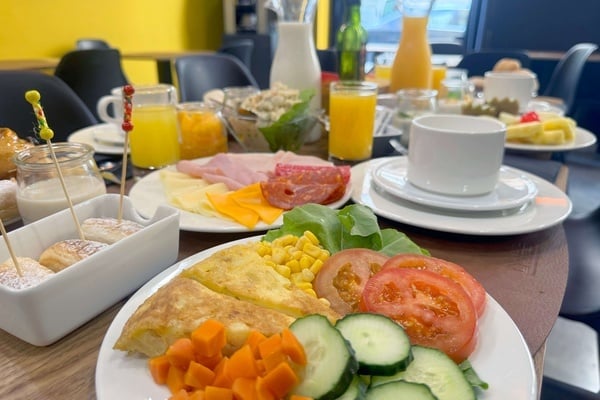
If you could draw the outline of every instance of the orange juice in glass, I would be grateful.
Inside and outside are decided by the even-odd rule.
[[[432,67],[432,83],[431,88],[438,91],[438,93],[439,93],[441,86],[442,81],[445,79],[446,73],[446,66],[444,65],[435,65],[433,66]]]
[[[132,118],[133,129],[129,134],[131,161],[135,167],[146,169],[157,169],[176,162],[180,159],[180,135],[176,109],[177,99],[175,87],[171,85],[161,84],[149,86],[134,86]]]
[[[377,84],[372,82],[339,81],[331,83],[329,113],[330,124],[329,139],[329,159],[335,163],[342,164],[351,164],[371,158],[377,96]]]
[[[406,88],[419,88],[426,89],[431,88],[432,80],[431,48],[428,41],[427,34],[427,30],[428,16],[409,16],[405,15],[402,20],[403,24],[400,43],[395,56],[391,71],[390,86],[391,93]]]

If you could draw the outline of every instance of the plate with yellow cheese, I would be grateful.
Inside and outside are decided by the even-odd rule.
[[[329,163],[316,157],[296,155],[290,152],[278,152],[276,153],[257,153],[225,154],[188,161],[185,170],[201,168],[211,176],[215,170],[228,171],[225,175],[230,174],[232,178],[257,174],[245,183],[232,187],[228,176],[220,177],[217,182],[184,172],[178,167],[181,163],[152,172],[134,184],[129,194],[135,208],[141,215],[151,215],[161,205],[170,205],[180,209],[180,230],[206,232],[226,232],[230,233],[267,230],[281,226],[285,210],[269,203],[261,191],[261,180],[272,175],[276,165],[280,164],[316,167],[328,167]],[[347,182],[342,196],[341,189],[336,200],[324,204],[335,209],[340,208],[349,200],[351,193],[351,184]],[[238,163],[250,169],[245,171],[230,166]],[[217,157],[225,163],[213,168]]]

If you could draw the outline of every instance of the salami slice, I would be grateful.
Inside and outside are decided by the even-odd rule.
[[[261,182],[261,188],[264,196],[271,205],[288,210],[296,206],[311,203],[323,204],[324,205],[332,203],[343,197],[346,187],[341,171],[336,168],[303,168],[305,169],[287,170],[284,175],[273,177],[266,181]]]
[[[327,180],[329,177],[336,176],[332,171],[338,171],[341,175],[344,183],[347,184],[350,179],[351,169],[349,165],[341,166],[306,165],[293,164],[277,163],[275,167],[275,176],[288,176],[303,172],[313,173],[315,175],[310,175],[318,178],[319,176]]]

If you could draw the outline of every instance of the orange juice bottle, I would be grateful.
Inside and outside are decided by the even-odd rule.
[[[404,14],[403,19],[403,25],[400,43],[395,56],[391,71],[390,88],[390,92],[395,92],[401,89],[408,88],[418,88],[427,89],[431,88],[432,79],[431,49],[427,37],[427,30],[428,16],[412,16]]]

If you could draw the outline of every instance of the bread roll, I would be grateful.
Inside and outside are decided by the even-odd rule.
[[[7,222],[19,217],[19,213],[16,200],[17,184],[13,179],[8,180],[0,180],[0,217],[3,222]]]
[[[23,275],[20,277],[11,258],[0,265],[0,284],[15,289],[22,289],[36,285],[48,278],[52,276],[54,272],[33,259],[26,257],[16,257]]]
[[[0,179],[7,179],[16,175],[16,167],[13,160],[15,154],[20,151],[33,146],[33,144],[23,139],[20,139],[15,132],[8,128],[0,127]]]
[[[88,218],[82,223],[81,227],[84,233],[85,239],[110,244],[112,244],[128,236],[137,232],[143,228],[143,226],[132,221],[122,219],[121,221],[114,218]]]
[[[500,72],[512,72],[517,71],[521,69],[521,64],[519,60],[510,58],[502,58],[494,65],[493,70],[493,71]]]
[[[49,247],[40,255],[39,262],[53,271],[58,272],[70,266],[75,263],[84,259],[92,255],[108,246],[107,244],[89,240],[72,239],[68,239],[56,243]]]

